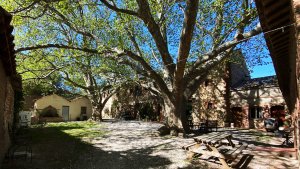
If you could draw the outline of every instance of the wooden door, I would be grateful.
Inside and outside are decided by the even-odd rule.
[[[63,106],[62,109],[62,116],[64,121],[69,121],[69,106]]]

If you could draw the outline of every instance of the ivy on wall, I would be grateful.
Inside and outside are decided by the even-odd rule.
[[[19,113],[22,109],[23,107],[24,99],[22,90],[18,91],[19,90],[15,90],[14,93],[14,120],[13,129],[14,131],[17,127],[17,125],[19,121]]]

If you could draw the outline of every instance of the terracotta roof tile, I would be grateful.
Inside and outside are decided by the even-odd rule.
[[[255,78],[243,81],[234,86],[231,87],[234,89],[245,89],[258,88],[269,87],[278,86],[278,81],[276,76],[265,76],[267,77]]]

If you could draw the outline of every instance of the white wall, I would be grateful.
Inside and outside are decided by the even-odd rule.
[[[81,107],[87,107],[87,116],[88,118],[91,117],[92,111],[92,107],[90,102],[87,98],[83,97],[79,97],[81,98],[78,98],[71,100],[70,105],[70,119],[72,120],[76,120],[77,117],[80,117],[81,111]]]
[[[90,102],[87,98],[83,97],[81,97],[71,100],[72,101],[67,100],[64,98],[55,94],[50,95],[46,96],[45,96],[37,100],[34,105],[34,109],[37,110],[41,111],[43,109],[49,106],[51,106],[57,109],[58,110],[58,114],[61,118],[62,116],[62,107],[65,106],[69,106],[69,119],[72,120],[76,120],[80,115],[81,111],[81,107],[87,107],[87,117],[90,118],[92,113],[92,107]]]

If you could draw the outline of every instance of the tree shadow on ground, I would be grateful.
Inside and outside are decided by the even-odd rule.
[[[220,131],[215,132],[218,133],[225,133],[223,132],[229,133],[233,135],[233,140],[239,141],[240,142],[247,143],[248,145],[252,144],[256,146],[270,147],[274,147],[283,148],[290,147],[294,146],[291,144],[288,145],[290,146],[284,146],[281,144],[274,144],[267,141],[270,140],[274,138],[282,138],[282,144],[285,138],[277,136],[276,137],[274,133],[265,133],[258,131],[249,131],[249,129],[238,129],[230,130],[232,129],[226,130],[228,129],[223,129]],[[199,136],[207,134],[207,133],[196,132],[195,136]]]
[[[273,168],[295,168],[296,164],[294,158],[294,153],[284,148],[288,147],[281,145],[284,140],[284,137],[280,142],[280,138],[276,137],[274,133],[266,133],[259,131],[255,131],[249,130],[243,129],[245,130],[222,130],[215,133],[231,133],[233,136],[233,141],[238,142],[246,143],[250,146],[246,149],[244,153],[239,155],[238,159],[235,160],[233,164],[234,168],[240,168],[238,169],[249,168],[259,168],[263,166]],[[208,166],[221,165],[218,159],[212,158],[201,158],[201,156],[196,159],[202,162],[210,163]],[[257,149],[257,145],[258,147],[262,147],[265,149]],[[205,134],[199,134],[204,136]]]
[[[234,140],[235,140],[249,144],[249,145],[252,144],[256,146],[270,147],[285,148],[289,147],[292,148],[293,146],[293,144],[289,144],[288,146],[285,146],[281,144],[285,141],[285,138],[281,136],[275,136],[275,134],[274,133],[270,134],[271,133],[265,133],[254,131],[239,131],[235,133],[233,133]],[[282,142],[279,141],[278,143],[273,143],[268,140],[271,140],[275,138],[280,138]]]
[[[83,141],[79,138],[65,133],[64,130],[71,130],[75,128],[71,127],[65,127],[61,128],[53,127],[47,127],[43,128],[32,128],[28,130],[32,137],[31,144],[32,142],[33,156],[32,162],[23,158],[11,160],[5,160],[3,164],[3,169],[27,169],[31,168],[36,169],[97,169],[102,168],[117,169],[122,168],[126,169],[145,168],[164,168],[164,166],[171,164],[170,160],[164,157],[152,155],[153,151],[153,148],[133,149],[122,151],[105,151],[98,147],[94,147],[93,145]]]

